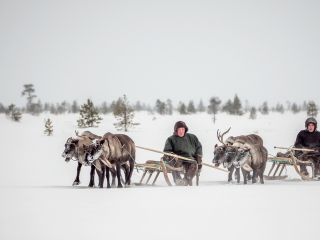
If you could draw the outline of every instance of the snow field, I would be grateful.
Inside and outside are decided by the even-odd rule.
[[[1,193],[0,208],[1,214],[0,239],[159,239],[293,239],[318,238],[317,230],[319,213],[318,203],[320,182],[303,182],[292,167],[287,168],[288,179],[281,181],[265,181],[265,184],[247,185],[233,183],[227,184],[227,174],[204,166],[200,179],[200,187],[167,187],[164,178],[160,174],[155,187],[145,186],[134,186],[122,189],[88,189],[89,177],[89,167],[83,167],[80,175],[81,185],[76,187],[71,186],[76,175],[77,162],[65,163],[61,156],[67,137],[75,137],[74,129],[80,132],[88,130],[100,136],[109,131],[116,134],[113,115],[101,115],[104,119],[98,128],[78,129],[76,121],[80,115],[69,114],[57,116],[46,114],[36,117],[24,114],[20,123],[13,122],[0,115],[2,162],[0,170],[0,183]],[[281,114],[275,113],[264,116],[258,115],[258,120],[249,120],[247,116],[230,116],[222,113],[217,115],[217,122],[213,125],[212,116],[205,113],[196,115],[184,116],[175,114],[170,116],[149,115],[145,112],[136,113],[134,121],[142,124],[127,133],[134,141],[136,145],[162,151],[166,139],[172,134],[174,123],[179,120],[185,121],[189,128],[189,132],[197,135],[203,146],[204,162],[212,163],[214,146],[217,142],[216,134],[218,127],[223,133],[231,126],[231,131],[224,137],[257,133],[263,138],[265,146],[271,154],[275,155],[278,151],[274,146],[288,147],[294,143],[297,133],[304,128],[305,112],[294,115],[290,113]],[[137,148],[136,161],[141,164],[147,160],[158,160],[162,155]],[[52,119],[54,132],[52,138],[44,135],[44,117]],[[142,173],[135,170],[131,182],[139,182]],[[265,175],[269,170],[272,163],[268,163]]]

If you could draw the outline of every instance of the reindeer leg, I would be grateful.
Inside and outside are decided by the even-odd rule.
[[[108,166],[105,167],[106,174],[107,184],[107,188],[111,188],[109,176],[110,174],[110,170]]]
[[[228,169],[229,172],[228,177],[228,182],[232,182],[232,176],[234,169],[234,165],[233,165],[229,168]]]
[[[236,173],[235,173],[237,177],[237,183],[240,183],[240,169],[238,168],[236,168]]]
[[[244,180],[244,184],[247,184],[247,176],[249,172],[248,172],[244,169],[241,167],[241,169],[243,176]]]
[[[259,171],[260,183],[263,184],[264,184],[263,174],[265,170],[266,166],[266,164],[264,164],[264,165]]]
[[[123,188],[123,187],[121,183],[121,168],[120,163],[118,163],[116,164],[116,168],[118,183],[118,188]]]
[[[130,168],[129,167],[128,179],[126,179],[126,186],[129,187],[131,183],[131,178],[133,173],[134,167],[134,162],[131,158],[131,160],[129,160]]]
[[[116,180],[116,172],[114,168],[109,168],[110,173],[111,171],[112,180],[111,187],[116,187],[115,178]]]
[[[122,166],[121,164],[121,167],[125,175],[125,181],[122,180],[122,183],[125,184],[126,184],[127,180],[129,177],[129,166],[127,164],[123,164]]]
[[[106,170],[106,166],[103,164],[101,164],[101,174],[99,176],[99,180],[100,178],[99,183],[99,188],[103,188],[104,183],[104,179]]]
[[[79,181],[79,177],[82,165],[80,162],[78,162],[77,173],[76,177],[73,183],[73,186],[81,184],[80,179]]]
[[[94,187],[94,183],[95,169],[94,165],[91,166],[90,177],[90,181],[88,186],[89,188],[93,188]]]
[[[258,171],[257,166],[252,165],[254,166],[252,166],[253,171],[252,182],[252,184],[256,183],[258,181],[256,179],[258,175]]]

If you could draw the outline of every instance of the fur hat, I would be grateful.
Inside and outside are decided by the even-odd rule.
[[[180,121],[179,121],[175,123],[174,127],[174,131],[173,135],[174,135],[178,136],[177,129],[182,127],[185,128],[185,133],[189,132],[188,131],[188,128],[186,124],[184,123],[186,122]]]
[[[312,117],[308,118],[305,122],[305,127],[308,128],[308,124],[311,123],[313,123],[315,126],[315,130],[317,130],[317,122],[315,118]]]

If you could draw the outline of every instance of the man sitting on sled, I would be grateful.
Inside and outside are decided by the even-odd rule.
[[[182,121],[178,121],[174,127],[174,131],[173,135],[166,140],[165,146],[163,152],[176,154],[180,156],[195,160],[194,162],[189,162],[185,160],[180,159],[176,156],[173,160],[171,156],[164,156],[164,160],[168,162],[169,165],[175,168],[179,168],[183,167],[185,174],[183,180],[181,177],[179,171],[173,170],[172,171],[173,178],[176,185],[181,186],[185,186],[192,185],[192,180],[196,174],[197,168],[197,164],[199,170],[201,169],[202,155],[202,146],[198,139],[195,135],[188,133],[188,128],[186,124]]]
[[[312,118],[308,118],[305,122],[305,125],[306,129],[299,132],[296,139],[295,146],[297,148],[301,148],[312,149],[316,151],[314,152],[309,152],[295,151],[295,154],[298,159],[304,161],[308,161],[306,160],[311,159],[314,161],[315,167],[315,176],[320,176],[320,170],[319,166],[320,160],[320,132],[317,131],[317,123],[316,119]],[[304,164],[300,163],[300,172],[305,175],[308,176],[309,174],[306,167],[306,164]]]

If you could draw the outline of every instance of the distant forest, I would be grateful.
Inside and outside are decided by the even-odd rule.
[[[196,103],[192,100],[186,103],[181,101],[175,105],[173,103],[171,99],[163,100],[157,99],[153,106],[139,101],[129,105],[137,112],[146,111],[151,114],[157,113],[161,115],[171,115],[175,110],[182,115],[202,113],[204,112],[215,115],[220,112],[224,112],[231,115],[242,115],[247,112],[255,115],[257,111],[266,116],[270,112],[278,112],[282,114],[286,111],[290,111],[295,114],[301,111],[308,111],[308,115],[312,116],[316,116],[318,108],[314,101],[304,101],[301,105],[294,102],[286,101],[286,104],[279,103],[275,106],[269,107],[267,101],[257,108],[249,104],[248,100],[244,100],[244,105],[236,93],[234,98],[222,103],[219,97],[212,97],[209,101],[204,103],[202,99]],[[44,103],[34,95],[35,90],[33,84],[26,84],[22,93],[22,97],[25,96],[27,101],[26,105],[20,108],[15,108],[22,113],[29,113],[33,115],[38,115],[43,112],[49,112],[53,114],[79,113],[80,106],[76,99],[72,103],[65,101],[58,103],[50,103],[46,102]],[[117,100],[109,101],[105,101],[99,104],[94,103],[96,110],[101,114],[105,114],[114,113],[121,101],[121,96]],[[6,113],[9,108],[0,103],[0,113]]]

